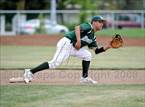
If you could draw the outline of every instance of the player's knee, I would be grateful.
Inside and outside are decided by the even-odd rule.
[[[87,61],[91,61],[92,57],[91,53],[88,51],[85,53],[85,55],[83,60]]]
[[[62,63],[57,61],[55,62],[51,62],[50,60],[49,65],[49,67],[52,68],[56,68]]]
[[[58,62],[55,62],[54,64],[54,68],[56,68],[62,63]]]

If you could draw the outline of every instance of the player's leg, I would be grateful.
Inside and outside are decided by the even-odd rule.
[[[83,48],[82,48],[78,50],[75,49],[71,51],[74,51],[72,52],[71,53],[71,54],[81,59],[82,61],[82,68],[83,72],[82,73],[82,77],[86,78],[87,76],[88,78],[88,72],[90,64],[91,58],[92,58],[91,53],[87,50]]]
[[[58,42],[57,47],[57,49],[55,54],[52,60],[48,62],[45,62],[39,65],[32,69],[25,69],[24,78],[25,82],[28,83],[29,83],[30,80],[31,82],[33,74],[40,71],[51,68],[55,68],[59,66],[63,61],[69,57],[69,56],[71,45],[69,40],[65,38],[63,38]]]
[[[55,54],[54,55],[52,60],[48,62],[45,62],[30,70],[33,74],[40,71],[51,68],[55,68],[59,66],[63,60],[65,60],[68,56],[68,52],[65,52],[68,50],[65,49],[65,45],[67,44],[63,43],[65,44],[61,44],[57,46],[57,49]]]
[[[60,41],[57,45],[57,51],[52,60],[48,62],[49,64],[49,68],[57,68],[60,64],[61,66],[62,62],[68,58],[70,54],[70,49],[71,51],[72,46],[69,39],[64,37],[62,40],[63,41]]]
[[[96,83],[96,81],[95,81],[90,78],[88,78],[88,73],[90,65],[90,64],[92,57],[91,53],[87,50],[83,48],[79,49],[81,50],[74,50],[73,53],[75,56],[81,59],[82,59],[82,75],[81,82],[86,83]]]
[[[49,66],[48,62],[45,62],[41,64],[32,69],[25,69],[24,72],[24,80],[27,84],[28,83],[33,79],[33,74],[37,72],[42,70],[50,68],[49,67]]]

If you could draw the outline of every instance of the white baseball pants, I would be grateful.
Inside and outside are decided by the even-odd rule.
[[[56,52],[52,60],[48,62],[49,64],[49,68],[55,68],[59,66],[63,61],[67,59],[70,55],[75,56],[81,59],[81,60],[90,61],[91,61],[91,57],[92,57],[90,52],[86,49],[85,48],[81,48],[78,50],[76,50],[73,46],[71,42],[71,40],[67,39],[69,38],[64,37],[58,41],[57,46]]]

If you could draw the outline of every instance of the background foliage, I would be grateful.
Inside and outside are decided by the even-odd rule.
[[[141,10],[145,9],[144,5],[143,0],[56,0],[57,4],[57,9],[61,10],[68,9],[73,9],[71,10],[78,9],[87,9],[91,10],[92,9],[109,10]],[[52,0],[1,0],[0,3],[0,10],[45,10],[50,9],[50,1]]]

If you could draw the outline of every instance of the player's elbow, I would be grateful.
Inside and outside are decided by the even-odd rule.
[[[78,25],[79,26],[75,26],[75,31],[79,31],[80,30],[80,26]]]

